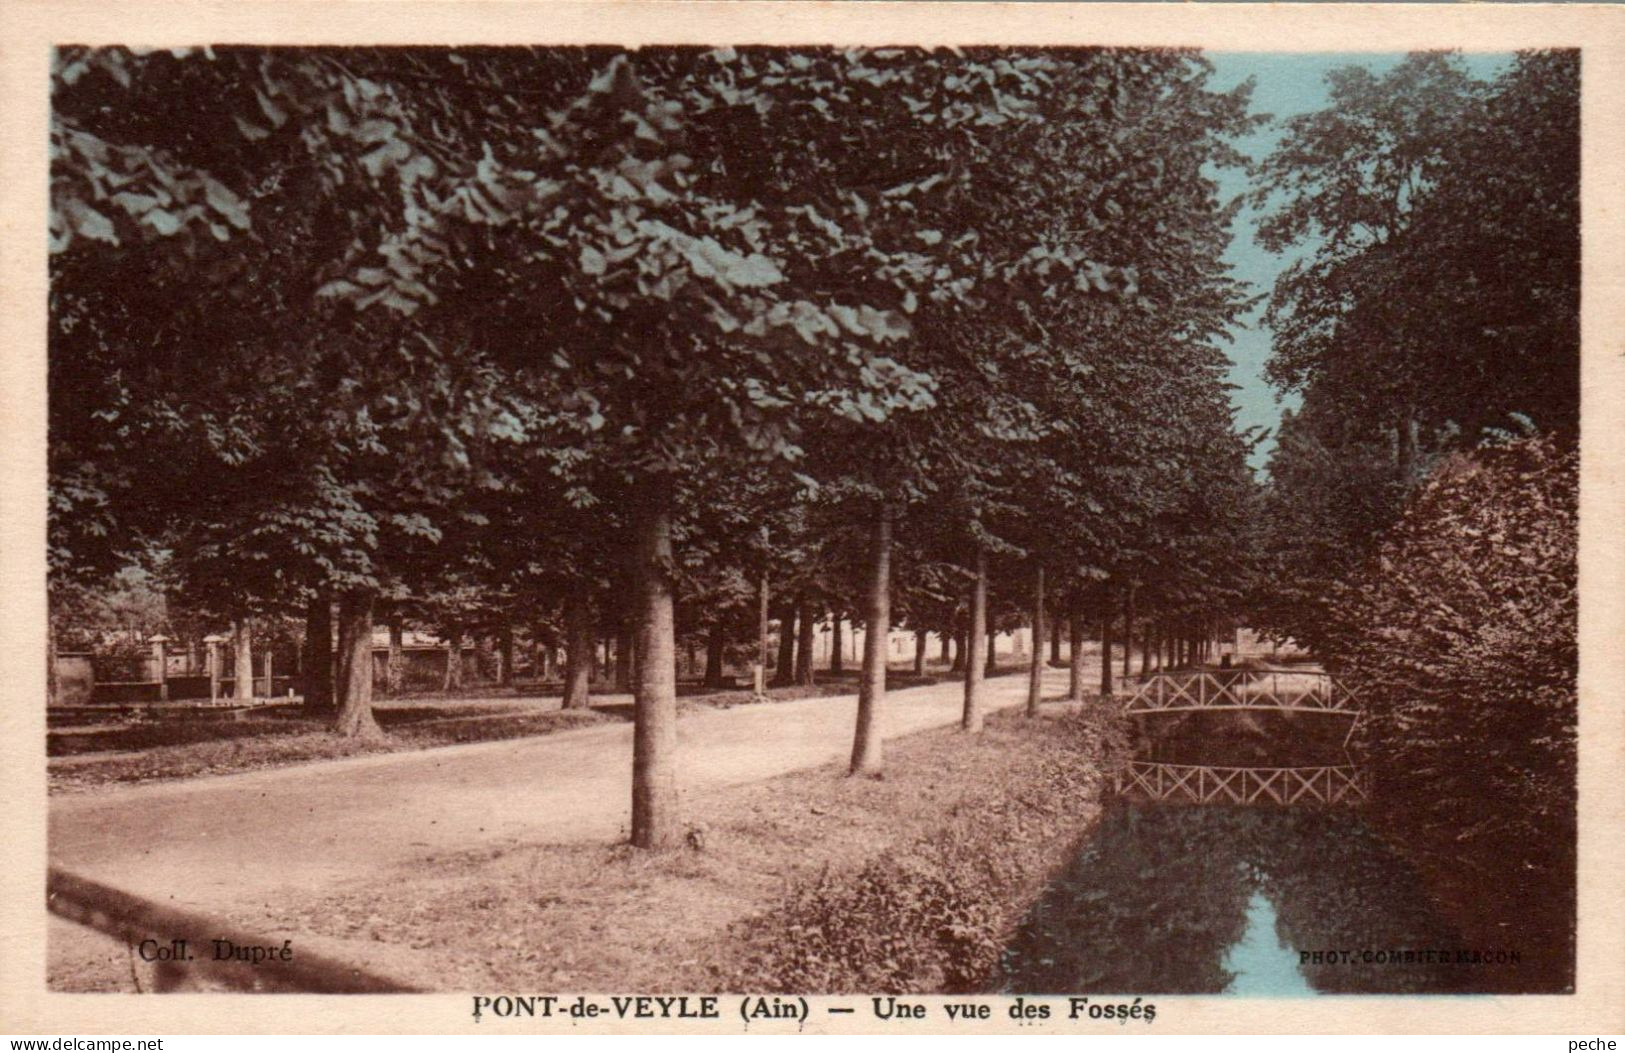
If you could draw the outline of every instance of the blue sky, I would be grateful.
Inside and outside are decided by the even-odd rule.
[[[1283,118],[1323,108],[1328,101],[1324,76],[1329,70],[1346,65],[1362,65],[1381,75],[1403,59],[1401,53],[1278,53],[1207,52],[1216,69],[1210,86],[1225,91],[1254,76],[1253,111]],[[1278,402],[1274,389],[1263,379],[1263,368],[1270,350],[1270,333],[1261,325],[1262,306],[1233,331],[1233,341],[1226,349],[1234,364],[1229,379],[1240,389],[1232,392],[1240,426],[1276,427],[1283,405],[1295,405],[1296,398]],[[1233,240],[1226,256],[1235,276],[1252,284],[1256,293],[1268,294],[1277,276],[1295,257],[1292,253],[1277,255],[1264,251],[1253,238],[1259,214],[1245,207],[1237,218]],[[1273,122],[1237,144],[1245,153],[1263,158],[1279,139],[1282,130]],[[1465,57],[1469,70],[1479,77],[1493,77],[1510,59],[1510,55],[1476,54]],[[1232,170],[1219,173],[1221,191],[1227,199],[1247,190],[1245,176]],[[1254,467],[1262,467],[1273,442],[1267,442],[1254,454]]]

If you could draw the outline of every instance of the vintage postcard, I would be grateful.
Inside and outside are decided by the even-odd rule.
[[[5,844],[0,1026],[15,1034],[366,1032],[779,1033],[1614,1032],[1625,1030],[1622,457],[1625,9],[1603,6],[582,3],[82,4],[6,2],[4,16],[3,590]]]

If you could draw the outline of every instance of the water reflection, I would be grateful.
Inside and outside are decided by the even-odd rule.
[[[1233,975],[1231,982],[1225,990],[1227,994],[1264,997],[1292,997],[1314,994],[1298,965],[1298,956],[1283,944],[1278,933],[1276,910],[1270,900],[1260,891],[1254,891],[1247,905],[1246,926],[1241,939],[1228,950],[1222,967]]]
[[[1455,947],[1455,936],[1432,911],[1415,873],[1350,810],[1148,805],[1119,801],[1112,806],[1070,866],[1046,891],[1003,956],[997,985],[1002,991],[1040,993],[1209,993],[1260,994],[1449,992],[1473,976],[1427,964],[1298,963],[1299,951]]]

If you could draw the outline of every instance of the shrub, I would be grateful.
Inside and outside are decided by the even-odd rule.
[[[1379,810],[1402,825],[1423,852],[1447,851],[1462,874],[1463,896],[1501,932],[1573,924],[1577,635],[1577,456],[1544,439],[1524,437],[1449,457],[1437,467],[1368,565],[1335,592],[1327,663],[1354,686],[1368,715],[1361,742],[1376,776]]]

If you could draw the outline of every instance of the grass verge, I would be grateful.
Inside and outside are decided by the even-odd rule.
[[[320,721],[296,717],[262,717],[202,726],[172,722],[178,726],[135,725],[122,736],[127,753],[68,749],[48,762],[49,790],[53,793],[81,791],[100,787],[223,774],[378,753],[401,752],[455,744],[537,736],[626,718],[617,712],[601,710],[531,710],[440,717],[402,723],[389,721],[386,709],[378,712],[387,735],[377,738],[345,738],[331,733]]]

